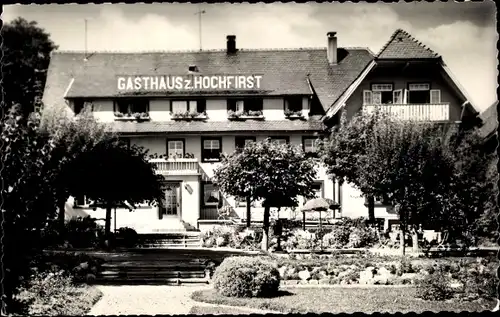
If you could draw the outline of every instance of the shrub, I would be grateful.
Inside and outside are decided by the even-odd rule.
[[[224,296],[233,297],[267,297],[276,294],[278,290],[280,282],[280,277],[279,272],[273,263],[263,259],[254,257],[229,257],[224,260],[215,272],[213,281],[214,287],[218,293]]]
[[[69,221],[65,225],[65,231],[64,235],[65,239],[71,247],[76,248],[90,248],[98,246],[103,235],[104,230],[102,226],[96,223],[95,219],[94,219],[89,216],[84,218],[74,218]]]
[[[454,292],[450,285],[451,283],[451,279],[448,274],[442,270],[438,270],[434,274],[425,276],[423,279],[417,281],[417,292],[416,297],[426,300],[435,301],[441,301],[453,298]]]
[[[85,315],[103,294],[99,290],[85,285],[75,285],[69,276],[62,271],[53,273],[45,273],[33,275],[30,283],[21,289],[16,299],[23,309],[26,315],[46,315],[50,316],[67,315]]]
[[[137,232],[133,229],[128,227],[120,227],[115,235],[117,246],[121,246],[129,248],[135,247],[137,245],[138,241],[138,236]]]
[[[37,259],[35,272],[43,274],[54,273],[58,272],[62,270],[66,274],[71,276],[74,282],[85,282],[90,275],[95,275],[101,271],[102,265],[105,262],[102,258],[90,256],[82,253],[68,252],[55,252],[57,253],[46,254]]]

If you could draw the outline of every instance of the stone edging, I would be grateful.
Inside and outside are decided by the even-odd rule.
[[[415,285],[411,284],[382,285],[366,284],[323,284],[316,280],[303,281],[301,280],[282,280],[280,287],[291,288],[404,288],[415,287]]]
[[[282,312],[269,310],[265,310],[254,308],[247,306],[226,305],[222,304],[216,304],[204,302],[196,301],[192,299],[194,306],[214,307],[218,307],[230,309],[236,309],[249,312],[251,314],[285,314]]]

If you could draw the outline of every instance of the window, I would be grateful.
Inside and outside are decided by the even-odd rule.
[[[196,112],[200,113],[204,113],[206,110],[206,100],[202,99],[198,99],[196,100],[172,100],[171,103],[171,112],[174,113]]]
[[[220,205],[221,201],[221,197],[219,189],[213,184],[211,183],[205,183],[201,186],[203,186],[203,202],[204,206],[215,206]]]
[[[385,104],[392,103],[393,101],[393,85],[391,84],[372,84],[372,98],[373,104]]]
[[[182,158],[185,155],[184,146],[185,141],[183,140],[167,140],[167,151],[168,157],[178,157]]]
[[[413,84],[409,84],[408,87],[409,92],[408,93],[408,102],[411,104],[425,104],[430,103],[430,86],[429,84],[421,83],[415,83]]]
[[[279,145],[285,144],[289,143],[289,138],[287,137],[270,137],[271,141]]]
[[[285,101],[285,111],[294,111],[292,112],[302,111],[303,106],[302,101],[303,103],[303,99],[302,96],[293,96],[285,98],[284,103]]]
[[[309,153],[316,153],[317,151],[318,143],[318,139],[313,137],[303,137],[303,148],[304,152]]]
[[[322,198],[323,196],[323,183],[321,182],[315,182],[312,186],[316,198]]]
[[[89,205],[90,205],[90,200],[84,195],[79,195],[75,197],[74,198],[74,207],[85,207]]]
[[[235,145],[236,149],[241,149],[245,147],[248,144],[256,141],[256,139],[255,137],[247,136],[243,136],[241,137],[235,137]]]
[[[221,146],[221,142],[222,143],[220,138],[212,138],[208,139],[208,138],[202,140],[202,161],[206,162],[215,161],[220,161],[220,156],[222,152]]]
[[[124,114],[145,113],[149,113],[149,102],[148,100],[140,99],[123,99],[125,100],[120,100],[115,102],[114,107],[114,111],[117,112]]]
[[[73,101],[73,110],[75,115],[77,115],[81,113],[86,106],[92,106],[92,105],[89,101],[81,100],[83,99],[78,99]],[[93,110],[92,107],[91,110]]]
[[[263,109],[263,99],[261,98],[246,98],[244,99],[228,99],[227,102],[227,111],[231,110],[236,112],[243,111],[247,112],[252,111],[262,111]]]

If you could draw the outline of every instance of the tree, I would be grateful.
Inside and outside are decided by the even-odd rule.
[[[268,234],[269,226],[270,208],[293,205],[298,205],[298,196],[309,198],[314,197],[313,184],[316,174],[315,166],[316,162],[311,158],[307,157],[300,147],[293,146],[289,144],[279,145],[268,139],[261,142],[253,142],[240,151],[236,151],[227,156],[223,156],[221,164],[214,172],[214,182],[224,194],[239,197],[250,197],[251,201],[262,200],[264,207],[263,232],[262,249],[267,251],[269,244]]]
[[[366,145],[371,134],[377,122],[387,118],[383,113],[376,111],[369,115],[360,115],[354,116],[349,122],[344,111],[341,116],[340,124],[333,129],[330,137],[322,142],[320,153],[323,162],[327,167],[328,173],[338,179],[340,183],[345,182],[351,183],[363,193],[367,192],[360,181],[359,174],[363,167],[358,164],[358,160],[368,155]],[[373,223],[375,219],[374,212],[374,200],[372,196],[368,196],[368,218],[369,222]]]
[[[418,251],[418,240],[417,231],[420,225],[427,225],[433,223],[443,223],[446,210],[446,201],[449,195],[453,172],[453,162],[446,154],[445,148],[446,134],[442,132],[442,127],[434,124],[421,123],[391,119],[383,119],[378,121],[367,140],[365,156],[361,156],[357,162],[361,167],[358,177],[365,194],[373,196],[385,196],[393,204],[399,216],[401,232],[401,252],[405,254],[405,243],[404,238],[407,232],[412,234],[414,250]]]
[[[361,113],[350,122],[343,121],[340,127],[335,130],[323,147],[323,159],[331,173],[336,176],[345,177],[367,196],[377,196],[386,198],[398,212],[404,237],[406,232],[412,232],[414,248],[418,248],[417,229],[420,225],[450,232],[456,237],[470,232],[487,207],[492,205],[493,189],[491,175],[488,170],[492,163],[492,158],[481,151],[481,143],[477,133],[446,125],[398,120],[376,112],[371,114]],[[403,238],[401,251],[405,252]]]
[[[53,184],[57,201],[59,211],[58,216],[58,221],[61,231],[64,227],[65,215],[65,203],[71,195],[76,196],[86,194],[79,192],[70,192],[69,184],[74,176],[73,173],[74,164],[71,163],[82,154],[91,151],[99,144],[106,142],[110,144],[117,144],[118,136],[112,131],[110,127],[97,121],[93,116],[91,106],[87,105],[83,110],[76,118],[77,120],[66,114],[65,109],[59,109],[55,107],[44,109],[42,121],[42,125],[43,131],[48,133],[52,141],[54,146],[49,164],[58,171],[57,176]]]
[[[124,144],[114,140],[107,140],[99,143],[89,150],[79,154],[70,164],[68,168],[72,174],[68,186],[70,193],[82,193],[92,200],[106,208],[106,215],[105,232],[108,237],[110,233],[112,208],[127,203],[134,205],[145,202],[158,205],[164,194],[164,178],[156,173],[155,166],[147,159],[147,151],[140,147],[134,145],[129,148]]]
[[[55,177],[54,171],[47,164],[50,159],[52,147],[47,136],[39,133],[39,115],[34,115],[28,118],[23,116],[20,111],[20,107],[13,107],[2,120],[1,135],[2,148],[0,152],[1,156],[2,184],[1,190],[2,202],[1,206],[3,235],[2,240],[2,270],[5,274],[2,281],[3,286],[2,303],[2,314],[6,313],[7,307],[10,311],[15,310],[13,306],[13,296],[20,286],[31,275],[30,268],[31,263],[43,248],[40,237],[43,230],[54,216],[56,202],[51,185]]]
[[[2,75],[3,79],[2,83],[3,105],[5,113],[12,105],[17,104],[22,105],[21,114],[27,116],[30,112],[34,111],[35,106],[39,106],[44,89],[50,58],[50,53],[58,47],[50,40],[50,35],[43,29],[37,26],[37,22],[33,21],[30,22],[20,17],[8,23],[4,24],[1,31],[3,42]]]

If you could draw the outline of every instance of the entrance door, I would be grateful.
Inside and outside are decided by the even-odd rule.
[[[167,183],[165,190],[165,195],[162,208],[161,209],[161,216],[176,217],[180,216],[181,206],[180,183]]]

